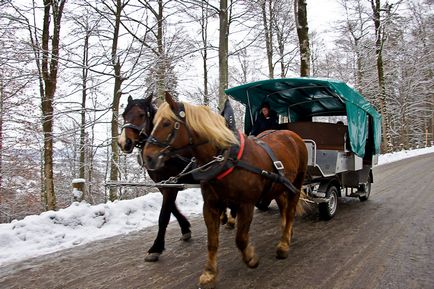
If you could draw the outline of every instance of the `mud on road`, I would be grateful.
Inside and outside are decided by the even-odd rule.
[[[251,230],[251,238],[260,258],[258,269],[249,269],[243,263],[234,243],[234,232],[221,227],[218,263],[219,267],[218,288],[262,288],[403,288],[434,288],[434,153],[374,168],[374,183],[370,199],[366,202],[347,198],[341,199],[336,217],[329,221],[320,221],[316,210],[296,220],[293,240],[287,260],[275,259],[275,247],[280,236],[277,206],[266,212],[256,212]],[[157,263],[144,263],[145,252],[151,245],[156,233],[156,227],[95,242],[22,262],[0,267],[0,288],[195,288],[205,262],[206,252],[206,232],[202,218],[191,219],[193,239],[189,242],[180,241],[180,230],[176,223],[170,223],[167,235],[166,250]]]

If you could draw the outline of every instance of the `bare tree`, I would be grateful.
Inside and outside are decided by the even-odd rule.
[[[295,20],[298,38],[299,42],[300,56],[300,76],[310,76],[310,52],[309,37],[308,26],[306,0],[294,0],[294,10]]]
[[[44,0],[44,6],[42,36],[39,40],[36,22],[34,26],[36,28],[30,31],[32,43],[36,57],[35,58],[39,75],[39,90],[41,98],[42,116],[42,122],[44,141],[43,171],[44,181],[44,188],[43,195],[47,210],[56,209],[56,196],[54,188],[53,171],[53,103],[57,85],[59,62],[60,29],[63,11],[66,0],[56,1]],[[50,34],[50,28],[54,30]],[[49,26],[52,22],[52,27]],[[43,56],[40,59],[39,55]]]
[[[219,103],[218,105],[219,109],[223,108],[224,102],[226,101],[227,97],[223,91],[228,87],[228,65],[229,43],[229,29],[230,25],[229,18],[228,0],[220,0],[219,13],[219,68],[219,88],[218,92],[219,96]]]
[[[385,27],[382,23],[381,16],[381,11],[384,9],[389,12],[391,8],[387,3],[385,7],[381,6],[381,0],[370,0],[372,11],[372,18],[374,23],[375,31],[375,47],[378,82],[379,87],[378,100],[381,115],[383,119],[382,124],[383,138],[382,147],[382,151],[385,152],[391,151],[393,146],[391,139],[390,130],[389,118],[387,110],[386,90],[386,86],[384,73],[383,56],[383,51],[384,43],[386,40]]]
[[[274,74],[273,53],[273,28],[272,26],[274,22],[274,17],[273,0],[265,0],[261,2],[261,6],[262,18],[264,30],[266,49],[267,60],[268,66],[268,75],[270,79],[274,78]]]

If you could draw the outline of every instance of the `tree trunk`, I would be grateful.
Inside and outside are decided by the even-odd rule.
[[[3,173],[3,123],[3,116],[4,112],[3,103],[5,98],[4,96],[4,92],[3,75],[0,74],[0,196],[3,196],[3,190],[2,192],[3,185],[3,181],[2,177]]]
[[[382,143],[381,147],[383,152],[390,152],[393,146],[391,140],[389,119],[388,114],[386,109],[387,105],[386,94],[386,87],[385,82],[383,60],[382,56],[384,40],[384,28],[381,27],[381,14],[380,16],[381,5],[380,0],[371,0],[371,5],[373,14],[373,18],[375,29],[376,43],[375,41],[376,61],[377,71],[379,88],[378,103],[380,108],[380,112],[382,116],[382,129],[383,133],[382,138]]]
[[[431,145],[433,145],[434,147],[434,93],[432,93],[432,101],[431,108],[432,112],[431,119]]]
[[[84,41],[83,51],[82,70],[82,91],[81,114],[80,135],[80,139],[79,154],[80,152],[79,161],[79,178],[86,179],[86,151],[85,147],[86,131],[85,127],[86,125],[86,107],[87,91],[88,69],[89,39],[90,35],[86,28],[86,33]],[[81,201],[86,199],[86,192],[85,188],[83,188]]]
[[[203,93],[203,104],[208,106],[210,102],[209,96],[208,81],[208,65],[207,61],[208,53],[208,29],[208,3],[205,1],[201,1],[201,13],[202,11],[201,20],[201,33],[203,49],[202,56],[204,74],[203,79],[204,92]]]
[[[268,0],[269,8],[268,6],[269,12],[269,18],[267,18],[267,7],[266,9],[267,0],[263,0],[261,4],[262,15],[263,21],[265,38],[266,46],[266,50],[268,66],[269,78],[272,79],[274,78],[273,54],[273,47],[272,43],[273,39],[272,25],[273,21],[272,16],[273,18],[272,5],[272,0]]]
[[[44,143],[43,161],[44,175],[44,183],[46,207],[49,210],[56,210],[56,197],[54,189],[53,168],[53,101],[57,83],[60,31],[60,27],[63,10],[66,0],[58,1],[44,0],[44,11],[42,37],[42,50],[41,73],[44,85],[41,96],[42,110],[42,123]],[[50,36],[50,22],[52,16],[53,22],[53,35]],[[51,54],[49,48],[50,39],[51,41]],[[53,13],[50,14],[51,8]]]
[[[219,73],[219,91],[218,89],[219,97],[219,102],[218,107],[220,111],[222,109],[227,98],[224,91],[228,86],[228,38],[229,32],[228,9],[228,0],[220,0],[219,19]]]
[[[164,38],[163,31],[163,0],[158,0],[158,12],[155,16],[157,21],[157,40],[158,52],[157,75],[157,103],[161,103],[164,102],[165,90],[166,90],[165,85],[166,60],[163,41],[163,36]]]
[[[115,22],[111,56],[112,58],[112,64],[114,71],[114,78],[115,82],[114,85],[112,107],[111,130],[111,153],[110,176],[110,181],[118,181],[119,173],[118,169],[119,159],[119,151],[117,143],[118,135],[118,124],[119,108],[120,98],[122,94],[121,91],[121,87],[123,80],[121,73],[121,66],[120,61],[117,55],[118,43],[121,18],[121,13],[123,8],[121,0],[117,0],[116,3]],[[113,201],[118,198],[116,188],[110,188],[109,197],[110,200]]]
[[[307,9],[306,0],[294,0],[295,9],[294,7],[296,25],[298,38],[299,42],[300,56],[300,76],[310,76],[310,50],[308,30]]]

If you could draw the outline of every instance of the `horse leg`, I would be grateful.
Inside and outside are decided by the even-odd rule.
[[[256,255],[254,246],[249,243],[249,231],[252,219],[253,218],[254,206],[249,204],[244,204],[239,207],[237,213],[237,222],[238,220],[237,226],[236,243],[239,250],[241,251],[243,260],[247,265],[247,266],[251,268],[255,268],[258,266],[259,262],[257,255]]]
[[[165,235],[167,226],[170,220],[170,215],[174,207],[177,194],[178,190],[172,190],[162,189],[163,198],[162,205],[159,216],[158,229],[157,236],[152,246],[148,251],[148,255],[145,257],[145,261],[150,262],[154,262],[158,261],[159,257],[165,249]]]
[[[280,240],[277,246],[276,257],[279,259],[284,259],[288,257],[289,245],[291,240],[293,224],[295,215],[297,202],[298,200],[298,196],[288,196],[288,198],[285,210],[281,211],[282,219],[282,235]]]
[[[208,245],[208,256],[206,265],[204,271],[201,275],[199,279],[199,288],[214,288],[217,274],[217,253],[219,241],[219,234],[220,218],[219,218],[221,210],[218,206],[214,206],[208,201],[204,197],[204,201],[203,214],[204,218],[207,229]]]
[[[172,209],[172,213],[176,218],[181,228],[181,231],[182,235],[181,240],[186,241],[190,240],[191,238],[191,232],[190,228],[191,226],[189,222],[186,218],[179,210],[177,207],[176,203],[174,203]]]
[[[284,194],[280,194],[276,199],[276,202],[278,206],[280,214],[281,220],[281,228],[282,232],[284,231],[286,224],[286,211],[288,203],[287,197],[285,193],[282,193]]]

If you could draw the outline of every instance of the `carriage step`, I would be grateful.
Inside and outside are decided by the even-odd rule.
[[[363,197],[367,195],[366,192],[362,191],[357,191],[352,193],[346,196],[350,197]]]
[[[326,197],[326,193],[322,192],[313,191],[309,193],[312,197],[317,198],[324,198]]]

